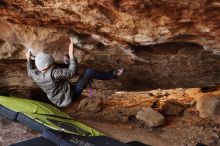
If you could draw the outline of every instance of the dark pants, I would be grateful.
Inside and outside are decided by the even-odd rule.
[[[71,85],[71,90],[73,94],[73,98],[75,99],[79,97],[84,89],[86,88],[89,83],[91,83],[92,78],[93,79],[102,80],[110,80],[118,78],[116,77],[118,76],[114,75],[113,70],[112,70],[108,72],[103,72],[97,71],[93,69],[86,69],[82,75],[80,76],[75,85]],[[63,68],[67,68],[70,66],[67,64],[57,64],[58,67]],[[78,69],[78,63],[76,59],[77,67]],[[77,73],[78,75],[78,71],[77,69]]]
[[[75,85],[72,86],[72,90],[74,94],[74,97],[75,99],[79,97],[81,94],[83,90],[84,89],[86,88],[89,83],[90,83],[92,79],[103,80],[111,80],[116,78],[116,77],[113,72],[114,71],[104,72],[100,72],[93,69],[86,69],[85,71],[79,78]]]

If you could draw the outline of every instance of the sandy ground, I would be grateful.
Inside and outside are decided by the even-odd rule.
[[[0,117],[0,146],[6,146],[10,144],[18,142],[32,138],[38,136],[39,134],[35,132],[23,125],[17,122],[11,121]]]
[[[200,88],[185,89],[178,88],[180,89],[162,90],[158,89],[158,90],[142,92],[117,92],[108,97],[103,99],[103,110],[95,114],[90,113],[79,113],[76,108],[78,103],[69,108],[64,110],[66,112],[85,123],[114,138],[124,142],[134,141],[138,141],[147,144],[155,146],[168,146],[172,145],[177,146],[194,146],[198,143],[202,143],[211,146],[220,146],[220,126],[213,121],[209,119],[203,119],[199,117],[199,113],[195,107],[196,103],[195,99],[202,95],[208,95],[215,92],[211,92],[203,93]],[[132,119],[124,120],[121,116],[121,110],[129,107],[133,107],[143,105],[150,106],[159,111],[162,105],[166,102],[171,100],[177,101],[182,104],[185,108],[183,115],[179,116],[165,117],[167,123],[163,126],[158,128],[150,128],[141,124],[136,120]],[[101,96],[96,94],[95,96]]]
[[[136,141],[155,146],[194,146],[198,143],[203,143],[212,146],[220,146],[220,141],[219,137],[220,133],[220,125],[216,124],[212,120],[200,118],[198,112],[195,108],[195,98],[201,94],[207,94],[205,93],[201,93],[200,89],[174,89],[170,90],[155,90],[153,96],[149,91],[143,92],[118,92],[109,96],[110,93],[106,94],[103,92],[98,92],[94,90],[95,97],[102,97],[103,100],[102,105],[102,110],[96,114],[92,113],[86,113],[77,111],[77,106],[79,101],[77,101],[68,108],[62,110],[68,113],[76,119],[114,138],[124,142]],[[164,126],[156,128],[150,128],[141,124],[134,119],[123,120],[120,116],[120,111],[126,107],[142,105],[153,106],[156,110],[160,109],[160,106],[168,100],[175,100],[185,106],[185,110],[182,116],[170,117],[166,117],[166,123]],[[38,134],[32,131],[21,124],[4,119],[0,119],[0,145],[3,146],[16,142],[38,136]]]

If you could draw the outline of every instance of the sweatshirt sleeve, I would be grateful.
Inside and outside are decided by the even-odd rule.
[[[70,64],[68,68],[57,68],[53,69],[52,74],[52,78],[57,79],[69,79],[73,78],[74,74],[75,75],[77,68],[76,63],[76,59],[74,58],[70,58]]]
[[[31,61],[27,61],[27,70],[28,76],[32,78],[34,74],[34,73],[36,70],[37,69],[33,69]]]

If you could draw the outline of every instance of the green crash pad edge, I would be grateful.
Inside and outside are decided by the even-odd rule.
[[[76,121],[73,119],[67,114],[62,112],[55,107],[49,104],[33,100],[20,98],[14,97],[0,96],[0,105],[1,105],[15,112],[18,112],[23,114],[29,118],[51,129],[58,131],[60,131],[71,134],[75,134],[85,136],[85,135],[92,136],[100,136],[105,135],[86,125]]]

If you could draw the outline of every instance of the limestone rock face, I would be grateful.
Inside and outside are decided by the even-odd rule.
[[[54,1],[50,0],[45,1],[41,0],[1,0],[0,5],[0,59],[24,59],[24,53],[28,48],[32,48],[33,54],[43,51],[53,54],[57,61],[61,61],[63,56],[67,51],[69,41],[68,37],[71,33],[79,38],[78,48],[75,52],[81,68],[94,68],[100,70],[109,70],[115,68],[124,67],[126,72],[120,80],[104,83],[103,87],[119,88],[131,90],[135,89],[140,90],[148,88],[192,87],[215,85],[220,83],[220,56],[218,55],[220,50],[220,26],[219,22],[220,2],[213,0],[185,0],[181,1],[171,0],[80,0],[58,0]],[[11,82],[12,78],[6,78]],[[7,60],[3,65],[7,65]]]

